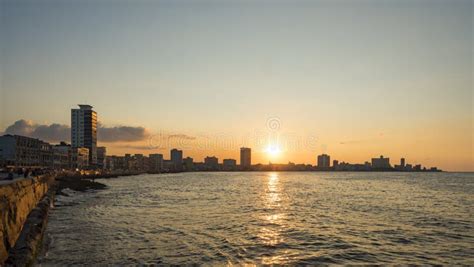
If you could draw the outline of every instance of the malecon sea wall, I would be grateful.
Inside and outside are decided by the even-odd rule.
[[[54,182],[54,176],[50,175],[44,175],[33,178],[23,179],[19,179],[7,184],[0,185],[0,267],[8,257],[8,252],[15,244],[20,235],[26,220],[31,211],[35,208],[48,191]]]

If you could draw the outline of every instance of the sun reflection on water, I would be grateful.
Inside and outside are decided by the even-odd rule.
[[[268,178],[268,187],[266,191],[266,204],[267,208],[270,208],[279,207],[281,199],[280,198],[280,189],[279,178],[277,173],[270,173],[269,177]]]
[[[283,211],[283,206],[281,194],[282,188],[278,174],[279,173],[269,173],[267,177],[267,186],[265,190],[264,200],[265,212],[262,216],[262,223],[263,227],[260,228],[259,238],[264,245],[275,247],[285,242],[284,238],[281,233],[285,227],[285,223],[286,215]],[[262,264],[276,264],[285,262],[285,253],[278,253],[275,255],[262,257]]]

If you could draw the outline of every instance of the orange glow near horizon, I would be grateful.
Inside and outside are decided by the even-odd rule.
[[[282,152],[280,146],[277,144],[268,144],[268,145],[265,150],[265,151],[267,155],[270,159],[274,159],[281,155]]]

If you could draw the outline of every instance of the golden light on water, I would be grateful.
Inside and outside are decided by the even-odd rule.
[[[274,246],[285,242],[281,232],[285,225],[286,214],[282,210],[282,201],[281,194],[282,188],[278,174],[279,173],[269,173],[266,178],[267,180],[267,186],[265,190],[264,202],[265,208],[269,211],[261,218],[266,226],[261,228],[259,236],[262,241],[265,245]],[[283,263],[287,260],[286,256],[282,254],[277,256],[265,257],[261,260],[263,264],[279,264]]]
[[[280,206],[280,191],[279,178],[277,173],[270,173],[268,179],[268,186],[266,195],[267,197],[267,201],[266,203],[268,208],[272,208],[276,206]]]

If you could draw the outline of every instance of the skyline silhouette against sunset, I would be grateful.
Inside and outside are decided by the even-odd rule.
[[[474,0],[0,0],[0,266],[218,266],[225,265],[332,266],[372,265],[405,266],[474,266],[474,63]]]
[[[474,171],[472,55],[473,1],[420,1],[299,1],[293,2],[277,1],[269,5],[264,1],[206,1],[198,3],[182,1],[93,2],[85,1],[7,1],[0,2],[1,26],[0,133],[13,133],[36,137],[51,142],[70,141],[70,109],[81,103],[92,105],[99,115],[99,145],[106,146],[108,155],[165,153],[175,147],[186,151],[186,155],[200,159],[212,154],[224,158],[237,158],[239,147],[253,147],[253,161],[264,163],[315,163],[317,155],[324,153],[352,163],[362,162],[382,154],[395,159],[401,158],[450,171]]]

